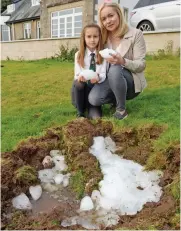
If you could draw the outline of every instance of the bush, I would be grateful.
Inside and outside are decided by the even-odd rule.
[[[62,62],[67,61],[74,61],[74,59],[75,53],[79,50],[77,49],[79,48],[75,47],[70,50],[69,51],[68,45],[68,43],[66,47],[62,45],[59,47],[59,49],[58,54],[57,52],[53,58],[55,58],[60,61]]]

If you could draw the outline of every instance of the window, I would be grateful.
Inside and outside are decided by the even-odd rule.
[[[10,41],[10,30],[9,26],[5,25],[2,25],[1,28],[1,35],[2,39],[1,37],[2,41]]]
[[[80,36],[80,35],[82,28],[82,8],[80,7],[76,8],[75,8],[64,10],[57,12],[53,12],[51,16],[51,37],[53,38],[62,37],[75,37]]]
[[[175,0],[154,0],[154,4],[158,4],[163,3],[174,1]]]
[[[152,0],[139,0],[135,7],[134,8],[134,9],[148,6],[152,4],[151,1]]]
[[[32,0],[32,6],[35,6],[40,4],[40,0]]]
[[[40,27],[41,29],[40,25],[40,21],[37,21],[37,38],[40,39]]]
[[[139,0],[135,7],[134,8],[134,9],[144,7],[155,4],[166,3],[167,2],[176,1],[174,0]]]
[[[126,22],[128,22],[128,12],[129,12],[128,8],[123,8],[124,17]]]
[[[11,13],[15,11],[15,4],[11,4],[7,6],[7,13]]]
[[[24,38],[26,39],[30,39],[31,37],[31,23],[24,23]]]

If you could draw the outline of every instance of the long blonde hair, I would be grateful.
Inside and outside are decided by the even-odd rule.
[[[96,46],[97,56],[96,54],[97,62],[95,63],[100,64],[104,61],[103,60],[100,54],[99,55],[99,51],[103,49],[103,47],[102,36],[100,27],[96,24],[92,23],[93,24],[89,24],[84,27],[81,33],[80,42],[80,47],[79,52],[77,57],[77,61],[79,65],[83,68],[84,68],[84,59],[86,47],[85,39],[85,35],[86,29],[91,28],[97,28],[99,32],[99,40],[97,48]]]
[[[101,19],[101,11],[106,7],[112,7],[117,14],[118,14],[119,18],[120,21],[119,26],[117,29],[117,30],[114,35],[115,37],[119,37],[121,38],[128,32],[129,28],[126,22],[125,21],[123,13],[121,9],[117,3],[104,3],[104,5],[103,3],[99,9],[99,14],[98,12],[99,18],[99,19],[102,35],[103,41],[103,43],[104,45],[107,41],[108,37],[108,32],[104,26]]]

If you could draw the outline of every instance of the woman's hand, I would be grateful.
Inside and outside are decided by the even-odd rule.
[[[78,78],[78,82],[86,82],[86,80],[83,76],[79,76]]]
[[[123,57],[118,53],[116,54],[109,54],[113,57],[109,58],[107,58],[106,61],[112,64],[114,64],[125,65],[125,61]]]

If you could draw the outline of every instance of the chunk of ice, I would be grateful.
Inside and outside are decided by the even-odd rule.
[[[51,169],[56,170],[63,171],[67,170],[68,167],[65,163],[64,156],[57,156],[59,155],[53,157],[53,162],[55,163],[55,167]]]
[[[54,182],[53,178],[55,173],[54,172],[52,169],[45,169],[38,171],[38,178],[42,181],[40,182],[47,183],[53,183]]]
[[[61,155],[61,151],[59,150],[51,150],[50,152],[50,156],[53,157],[59,155]]]
[[[62,174],[58,174],[54,176],[55,185],[56,184],[61,184],[63,181],[64,175]]]
[[[100,55],[104,58],[110,58],[113,57],[109,54],[114,54],[115,56],[116,53],[117,52],[112,49],[105,48],[107,49],[104,49],[100,51],[99,50]]]
[[[20,194],[20,195],[12,199],[13,208],[14,207],[18,209],[27,210],[31,210],[32,208],[32,206],[30,202],[28,197],[23,193]]]
[[[94,207],[92,200],[89,196],[85,196],[81,201],[80,206],[80,211],[85,211],[92,210]]]
[[[93,78],[97,77],[97,73],[92,70],[88,70],[86,69],[82,71],[79,75],[79,76],[83,76],[86,80],[91,80]]]
[[[35,186],[31,186],[29,187],[29,191],[33,199],[33,200],[37,200],[41,197],[42,193],[42,187],[39,185]]]

